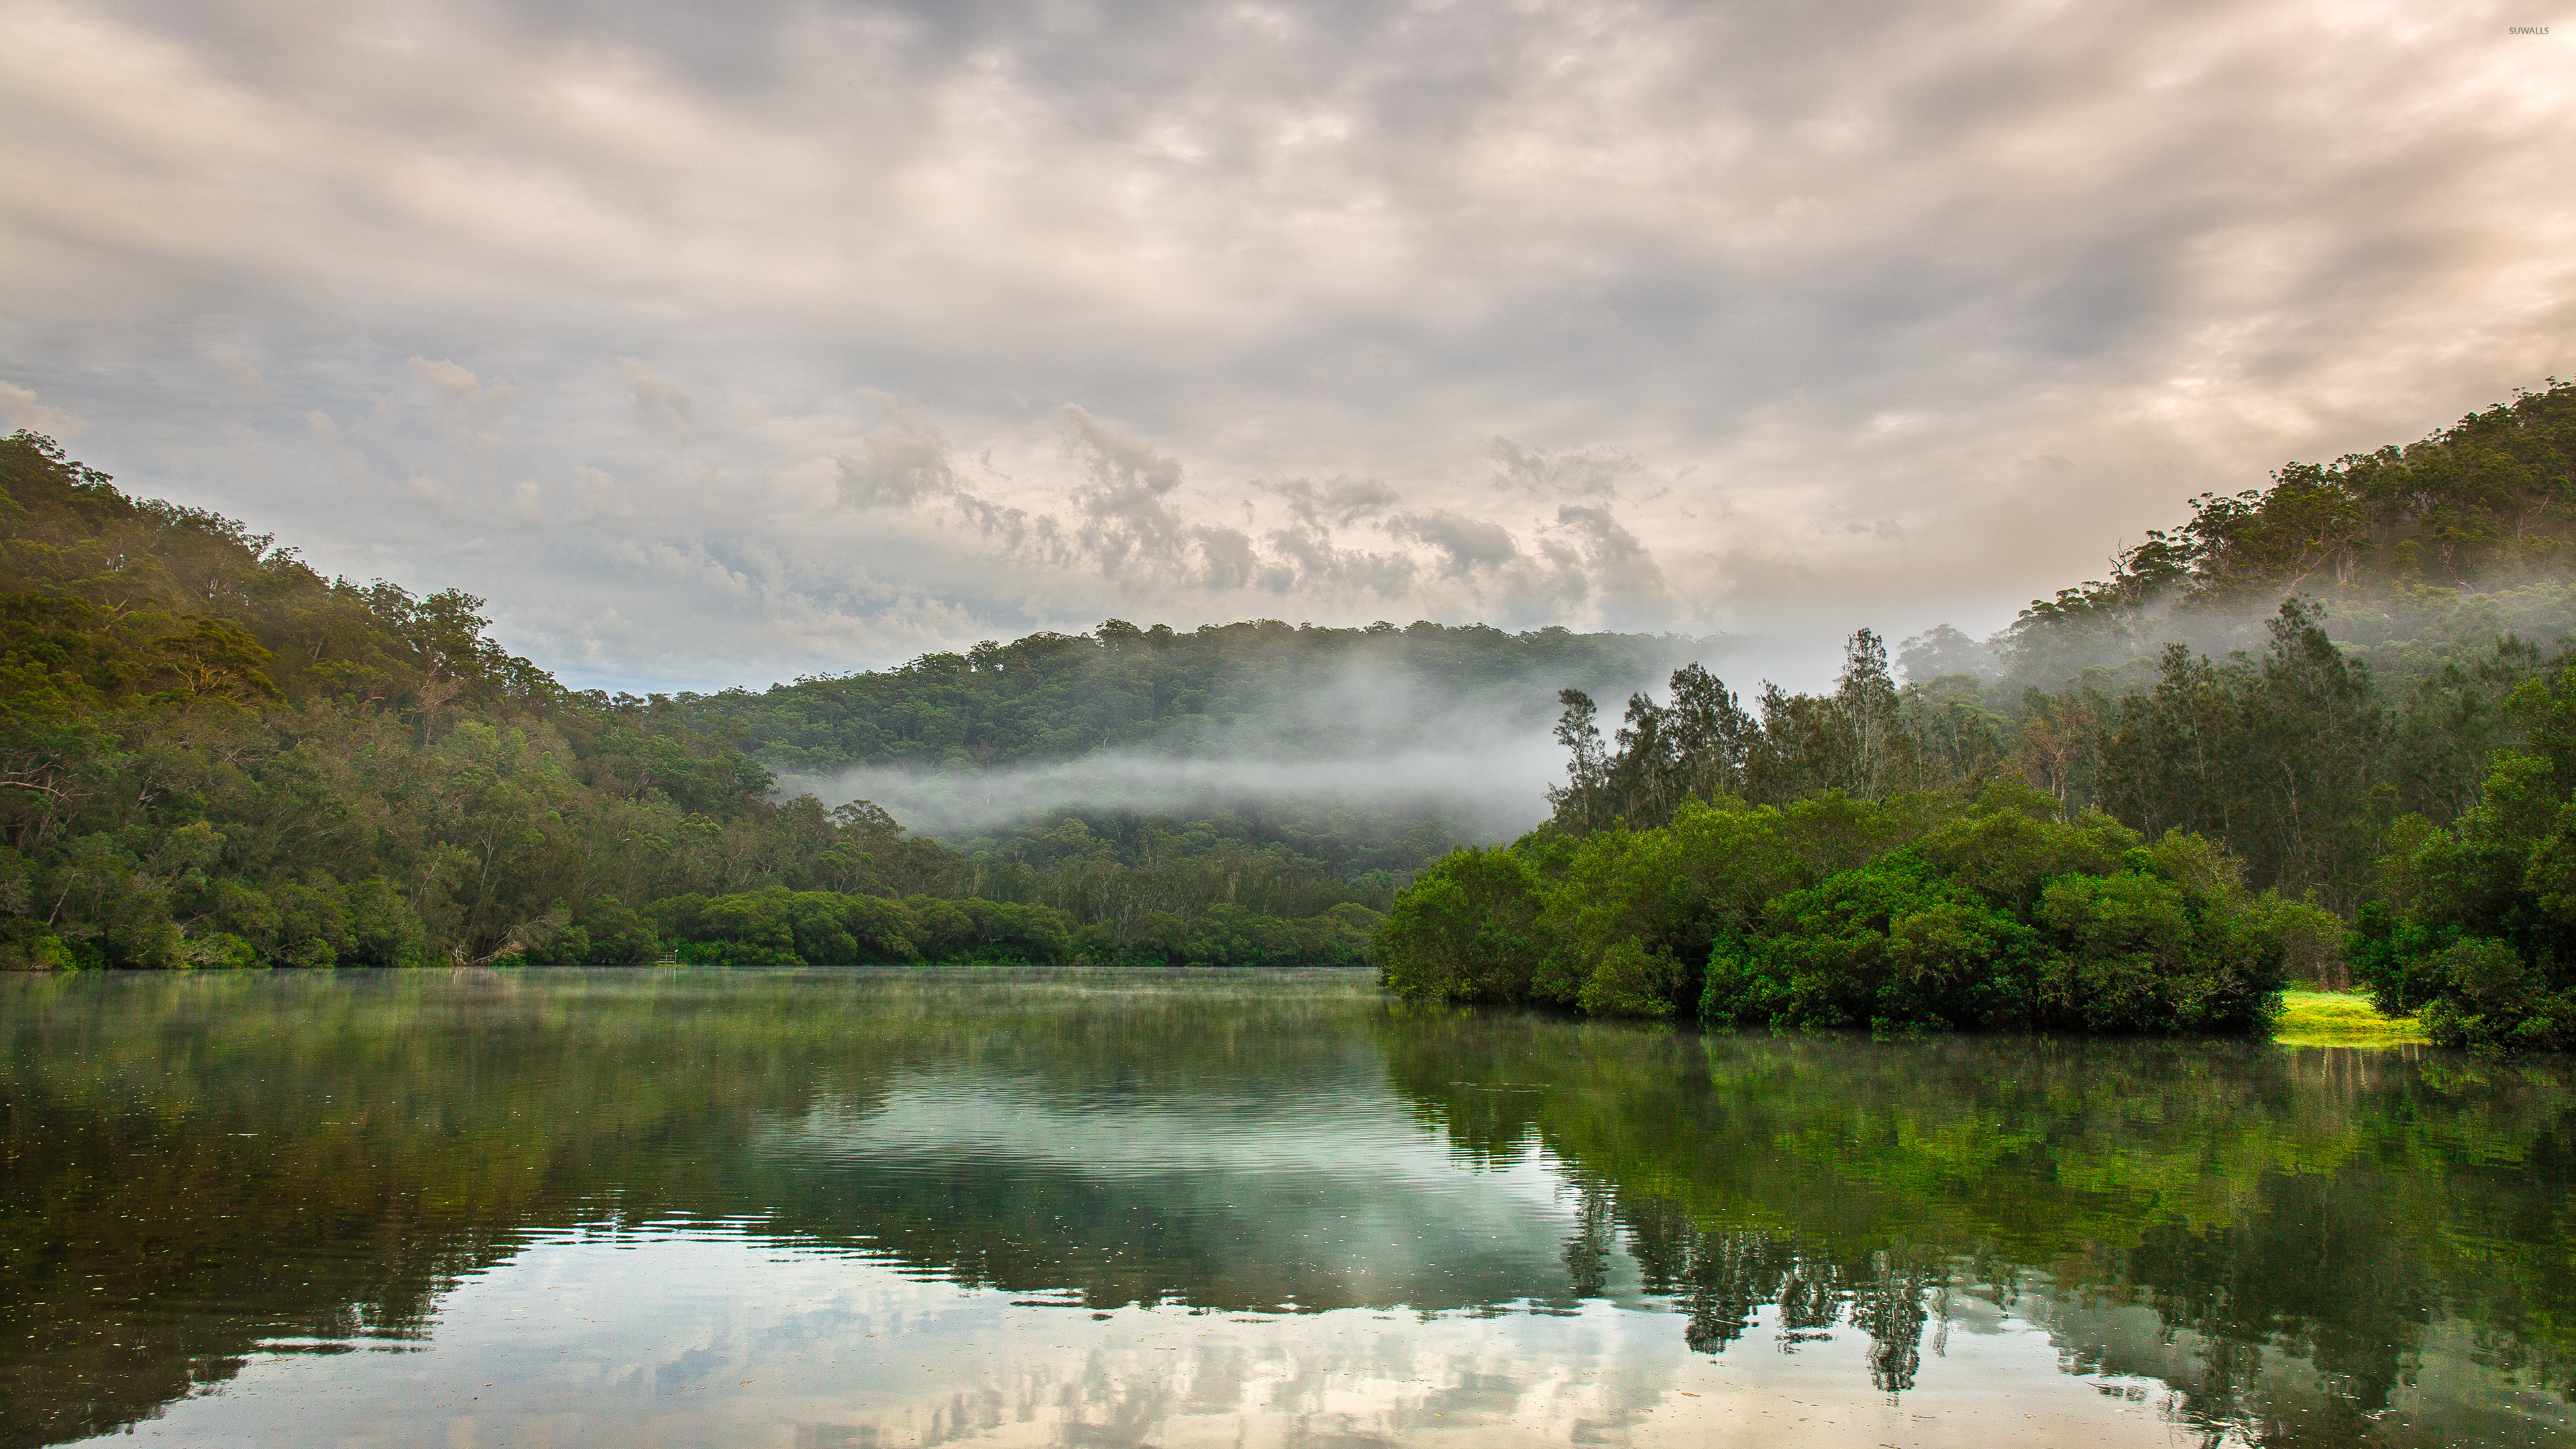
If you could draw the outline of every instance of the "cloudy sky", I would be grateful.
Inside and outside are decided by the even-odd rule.
[[[892,663],[927,649],[1099,621],[1464,621],[1733,632],[1776,678],[1826,673],[1787,661],[1853,626],[1993,628],[2210,488],[2254,487],[2277,464],[2409,438],[2576,365],[2576,14],[2561,0],[2394,5],[2318,0],[1333,4],[483,0],[0,0],[0,408],[143,491],[217,508],[276,532],[326,571],[486,594],[505,642],[582,685],[701,687]]]

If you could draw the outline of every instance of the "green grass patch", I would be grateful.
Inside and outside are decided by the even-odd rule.
[[[2379,1013],[2365,993],[2291,990],[2283,992],[2284,1009],[2274,1031],[2273,1041],[2291,1045],[2373,1047],[2422,1043],[2428,1040],[2414,1016],[2394,1018]]]

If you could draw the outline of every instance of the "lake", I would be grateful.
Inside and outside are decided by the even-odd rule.
[[[0,1441],[11,1447],[131,1439],[237,1446],[1585,1445],[2576,1444],[2576,1075],[2566,1062],[2212,1042],[1743,1036],[1404,1004],[1353,972],[523,970],[0,977],[8,1135],[0,1202]]]

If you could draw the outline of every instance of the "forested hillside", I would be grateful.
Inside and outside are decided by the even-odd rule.
[[[1027,862],[979,863],[915,837],[873,807],[771,798],[772,776],[733,747],[689,727],[671,702],[572,691],[491,643],[473,597],[324,578],[268,536],[209,513],[130,497],[44,439],[21,433],[0,446],[0,964],[26,966],[385,965],[501,959],[637,962],[664,954],[733,961],[976,959],[1355,962],[1392,878],[1297,855],[1291,842],[1214,825],[1145,831],[1110,822],[1088,843],[1057,822]]]
[[[1234,754],[1255,743],[1272,756],[1330,757],[1347,749],[1355,720],[1316,702],[1343,687],[1390,689],[1440,701],[1446,709],[1505,713],[1544,723],[1544,703],[1560,687],[1592,688],[1656,676],[1712,642],[1652,635],[1578,634],[1557,626],[1514,635],[1485,625],[1391,624],[1342,629],[1267,620],[1204,626],[1189,632],[1110,619],[1089,635],[1035,634],[1007,644],[987,641],[964,653],[929,653],[894,670],[802,679],[765,690],[678,695],[671,706],[691,727],[726,738],[774,768],[821,774],[860,764],[975,770],[1125,747],[1173,755]]]
[[[2460,656],[2481,654],[2501,633],[2554,641],[2576,624],[2576,384],[2555,383],[2474,414],[2418,442],[2344,457],[2331,464],[2289,463],[2263,489],[2193,498],[2190,521],[2123,550],[2111,560],[2110,578],[2069,588],[2032,605],[1990,645],[1991,665],[2011,687],[2060,688],[2086,668],[2126,668],[2133,683],[2172,640],[2209,653],[2256,643],[2254,631],[2286,595],[2315,599],[2337,642],[2383,673],[2411,679]]]
[[[1557,733],[1571,757],[1550,824],[1507,850],[1450,855],[1401,897],[1381,941],[1390,982],[1418,995],[1555,1002],[1588,1011],[1791,1025],[2052,1026],[2099,1030],[2259,1029],[2264,999],[2291,971],[2336,980],[2347,967],[2333,916],[2357,922],[2350,962],[2390,1008],[2422,1008],[2439,1041],[2576,1048],[2576,705],[2567,637],[2575,628],[2576,385],[2552,384],[2405,448],[2282,469],[2268,490],[2192,500],[2193,521],[2120,554],[2112,577],[2038,601],[1991,641],[1941,628],[1905,643],[1901,687],[1875,634],[1855,634],[1832,693],[1738,692],[1695,665],[1675,672],[1662,699],[1637,693],[1606,736],[1593,698],[1568,689]]]

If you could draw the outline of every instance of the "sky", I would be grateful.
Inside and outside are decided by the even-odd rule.
[[[239,516],[329,573],[484,595],[501,641],[581,687],[703,689],[892,664],[926,651],[1098,623],[1464,621],[1733,635],[1744,665],[1796,686],[1829,676],[1846,630],[1994,629],[2210,491],[2259,487],[2279,464],[2405,441],[2576,368],[2576,15],[2560,0],[2401,6],[2336,0],[1689,4],[773,3],[0,0],[0,418],[53,435],[129,489]]]

